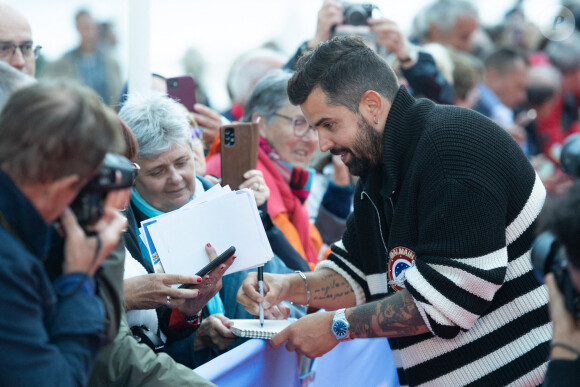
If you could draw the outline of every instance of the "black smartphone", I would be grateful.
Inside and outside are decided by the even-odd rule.
[[[234,255],[236,249],[234,246],[230,246],[230,247],[197,272],[196,275],[202,277],[209,273],[223,263],[229,258]],[[178,287],[181,288],[189,288],[193,284],[184,284]]]

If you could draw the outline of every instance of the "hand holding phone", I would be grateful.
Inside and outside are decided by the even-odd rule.
[[[202,277],[208,274],[228,259],[233,256],[236,250],[235,246],[231,246],[223,252],[217,257],[210,262],[196,273],[196,275]],[[190,288],[193,284],[184,284],[178,287],[181,288],[186,288],[184,289]]]

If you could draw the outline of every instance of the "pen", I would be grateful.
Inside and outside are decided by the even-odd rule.
[[[258,267],[258,280],[259,292],[262,299],[262,301],[264,296],[263,287],[263,266],[259,266],[261,267]],[[264,324],[264,311],[263,304],[261,301],[259,304],[259,312],[260,324],[262,328]]]

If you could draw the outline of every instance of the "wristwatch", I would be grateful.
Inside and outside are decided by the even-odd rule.
[[[345,308],[336,311],[332,323],[331,330],[334,335],[339,342],[346,341],[350,340],[350,330],[349,332],[350,325],[348,321],[345,316]]]

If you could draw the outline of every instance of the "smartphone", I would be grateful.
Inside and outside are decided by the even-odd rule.
[[[192,76],[188,75],[181,76],[166,79],[167,88],[167,92],[169,97],[179,102],[186,107],[188,111],[193,112],[193,108],[196,102],[196,89],[195,82]]]
[[[237,123],[222,126],[220,129],[220,137],[221,173],[222,185],[228,185],[235,190],[245,181],[243,174],[249,170],[256,169],[258,155],[259,141],[259,131],[257,123]]]
[[[209,273],[223,263],[229,258],[233,256],[236,250],[235,246],[231,246],[223,252],[218,256],[197,272],[196,275],[202,277]],[[186,288],[184,289],[190,288],[193,284],[184,284],[178,287],[181,288]]]

